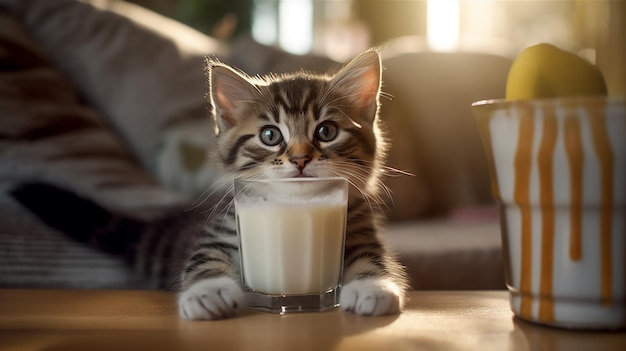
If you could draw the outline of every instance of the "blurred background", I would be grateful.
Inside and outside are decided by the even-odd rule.
[[[214,56],[252,75],[301,69],[325,73],[370,47],[383,46],[384,83],[381,113],[391,145],[387,165],[416,175],[399,177],[391,171],[384,180],[391,193],[383,200],[390,211],[386,237],[411,277],[412,289],[504,289],[502,254],[498,216],[491,193],[484,149],[470,109],[472,101],[504,97],[506,79],[512,60],[526,47],[543,41],[583,56],[600,66],[611,95],[626,96],[626,73],[626,0],[147,0],[126,0],[176,20],[172,21],[119,0],[92,0],[97,6],[65,0],[0,0],[0,4],[14,10],[12,14],[0,11],[0,125],[0,188],[8,189],[31,179],[52,183],[84,195],[113,209],[151,214],[181,200],[183,191],[204,191],[212,175],[210,166],[200,163],[212,141],[206,109],[205,55]],[[45,226],[5,194],[0,191],[0,287],[62,287],[121,288],[159,285],[158,277],[143,284],[137,272],[126,267],[121,259],[108,257],[93,248],[86,248]],[[174,171],[171,175],[157,171],[156,163]],[[167,251],[151,243],[155,257]],[[215,41],[175,21],[186,24],[222,42]]]
[[[625,46],[626,38],[626,9],[625,0],[348,0],[130,0],[133,2],[180,21],[216,38],[228,40],[240,35],[250,35],[259,43],[276,46],[294,54],[316,54],[344,62],[367,48],[393,42],[396,50],[428,49],[435,51],[476,51],[500,54],[514,58],[524,47],[540,42],[547,42],[576,53],[599,65],[603,72],[611,95],[625,95],[626,72],[624,68],[626,60]]]

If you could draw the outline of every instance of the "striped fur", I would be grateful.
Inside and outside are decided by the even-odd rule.
[[[385,187],[378,179],[386,148],[377,117],[379,103],[381,70],[379,54],[370,50],[356,58],[333,77],[309,75],[305,73],[254,79],[214,61],[207,64],[218,147],[214,157],[226,172],[225,182],[231,184],[233,176],[261,179],[297,177],[327,177],[337,176],[347,178],[351,184],[345,252],[344,284],[340,300],[342,308],[359,314],[370,315],[397,313],[402,307],[406,285],[403,269],[388,253],[379,237],[381,190]],[[241,303],[241,291],[238,285],[240,272],[233,206],[228,206],[226,211],[215,216],[206,226],[206,235],[199,240],[190,254],[182,275],[179,303],[181,315],[189,319],[212,319],[233,316]]]

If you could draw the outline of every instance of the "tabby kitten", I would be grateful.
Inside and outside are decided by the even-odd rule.
[[[345,177],[351,182],[344,262],[344,282],[340,297],[341,309],[363,315],[379,315],[397,313],[401,310],[407,285],[403,269],[387,252],[378,236],[380,216],[378,205],[382,185],[379,176],[386,147],[379,128],[378,114],[381,79],[380,57],[376,51],[368,51],[355,58],[333,77],[319,76],[302,73],[262,78],[251,78],[219,62],[208,62],[208,74],[217,145],[214,157],[228,175],[228,182],[237,177],[261,179],[300,177]],[[233,316],[242,305],[243,294],[239,282],[240,272],[234,210],[232,206],[228,206],[223,215],[216,215],[206,226],[206,234],[197,240],[182,273],[178,303],[181,316],[186,319],[217,319]]]

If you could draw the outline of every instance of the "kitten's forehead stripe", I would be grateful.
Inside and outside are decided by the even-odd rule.
[[[289,109],[288,108],[288,104],[283,95],[279,85],[275,83],[275,84],[270,85],[270,89],[272,90],[272,95],[274,98],[274,104],[278,110],[280,106],[281,107],[285,110]],[[278,115],[278,111],[275,111],[277,112]]]
[[[270,114],[273,118],[274,120],[277,124],[281,122],[280,121],[279,117],[280,111],[277,104],[274,102],[270,107]]]
[[[319,98],[320,85],[319,82],[300,77],[288,79],[284,81],[275,82],[269,86],[274,97],[274,104],[283,109],[288,115],[300,115],[312,111],[317,115],[319,110],[317,102]]]
[[[320,104],[316,101],[315,101],[312,106],[312,111],[314,120],[318,122],[321,117],[322,111]]]

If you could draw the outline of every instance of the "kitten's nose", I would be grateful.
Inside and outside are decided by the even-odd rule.
[[[300,172],[304,169],[307,164],[311,161],[313,151],[312,146],[305,142],[294,142],[290,147],[287,153],[289,157],[289,161],[297,167]]]
[[[306,165],[311,159],[311,157],[307,155],[303,155],[305,156],[293,156],[289,158],[290,162],[295,165],[296,165],[299,171],[302,171]]]

